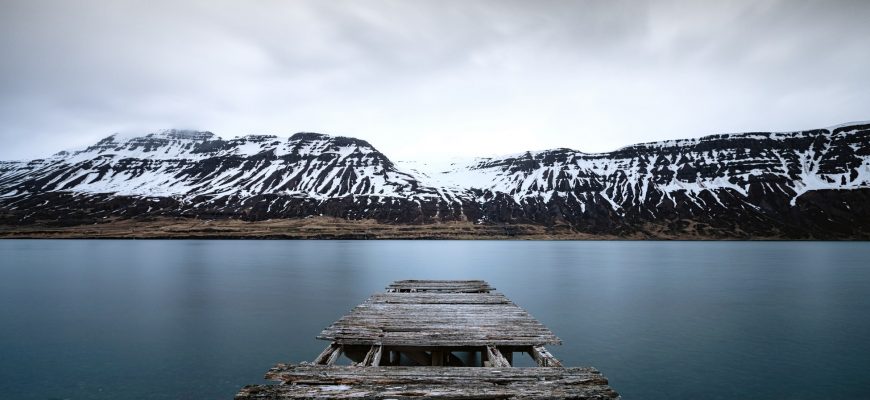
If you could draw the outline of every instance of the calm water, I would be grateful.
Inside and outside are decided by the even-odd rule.
[[[618,242],[238,241],[6,241],[0,241],[0,397],[12,399],[230,399],[242,384],[261,382],[262,375],[274,362],[312,360],[326,343],[313,339],[320,330],[392,280],[484,278],[547,325],[565,342],[550,349],[568,365],[593,365],[602,370],[625,399],[703,398],[708,399],[761,398],[778,399],[869,398],[870,390],[870,243]]]

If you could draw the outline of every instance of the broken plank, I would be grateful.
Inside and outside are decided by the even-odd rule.
[[[490,367],[511,367],[509,362],[495,346],[486,346],[487,357],[487,361]]]
[[[540,367],[562,367],[561,362],[552,355],[547,349],[542,346],[531,346],[529,353],[536,362]]]

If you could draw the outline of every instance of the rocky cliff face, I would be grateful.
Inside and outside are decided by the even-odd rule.
[[[208,132],[170,130],[138,137],[110,136],[83,150],[59,153],[46,159],[18,162],[0,162],[0,224],[90,224],[110,219],[161,217],[267,219],[328,215],[348,219],[374,219],[386,223],[425,223],[466,220],[481,224],[538,223],[559,231],[660,236],[664,233],[697,237],[870,238],[870,123],[858,123],[801,132],[715,135],[694,139],[637,144],[608,153],[588,154],[565,148],[494,158],[479,158],[437,169],[418,163],[394,163],[364,140],[301,132],[288,138],[253,136],[224,140]]]

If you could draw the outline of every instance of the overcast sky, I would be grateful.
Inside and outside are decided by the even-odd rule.
[[[395,160],[508,153],[565,146],[587,152],[607,151],[637,142],[729,132],[812,128],[870,118],[870,1],[562,1],[399,0],[395,1],[213,1],[67,1],[1,0],[0,17],[0,160],[42,157],[61,149],[85,146],[114,132],[148,132],[170,127],[210,130],[226,138],[250,133],[288,135],[302,130],[364,138]]]

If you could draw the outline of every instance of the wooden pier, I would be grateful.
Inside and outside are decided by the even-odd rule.
[[[236,399],[364,398],[519,399],[541,398],[572,399],[616,399],[619,395],[608,386],[608,380],[592,367],[567,368],[546,349],[546,345],[561,344],[561,340],[528,313],[483,281],[457,281],[408,280],[391,283],[385,293],[375,294],[320,333],[316,338],[331,341],[313,363],[278,364],[267,372],[266,379],[277,381],[278,385],[248,385],[236,395]],[[528,354],[537,367],[514,367],[514,354]],[[339,365],[340,359],[349,365]]]

